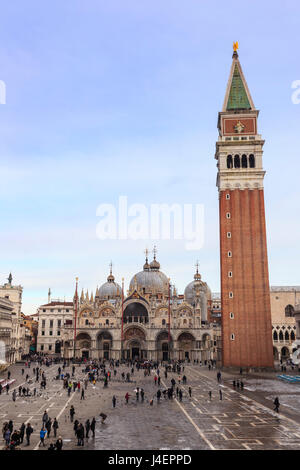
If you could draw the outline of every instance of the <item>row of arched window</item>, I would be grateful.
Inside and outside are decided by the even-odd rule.
[[[253,154],[248,155],[244,154],[241,156],[237,154],[233,156],[228,154],[227,159],[227,167],[228,169],[235,168],[255,168],[255,158]]]
[[[273,332],[273,340],[276,341],[295,341],[295,334],[292,330],[290,334],[287,330],[283,333],[280,329],[279,333],[276,331]]]

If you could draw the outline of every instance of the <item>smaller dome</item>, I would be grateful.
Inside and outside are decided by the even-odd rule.
[[[121,288],[116,282],[115,284],[115,278],[112,273],[112,265],[110,265],[110,273],[107,278],[107,282],[102,285],[99,289],[99,294],[98,294],[100,299],[103,300],[113,299],[121,296],[122,289]]]
[[[153,260],[150,264],[150,269],[153,270],[158,271],[160,268],[160,263],[156,260],[155,256]]]

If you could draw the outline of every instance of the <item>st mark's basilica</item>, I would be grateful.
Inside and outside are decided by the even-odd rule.
[[[133,276],[126,296],[121,286],[116,282],[112,272],[112,267],[105,283],[95,290],[95,295],[82,292],[77,302],[75,292],[74,303],[73,321],[66,322],[63,332],[63,357],[119,359],[162,360],[196,360],[204,362],[208,360],[221,361],[220,340],[220,324],[211,320],[212,295],[208,286],[201,278],[197,265],[193,279],[186,287],[183,295],[178,294],[175,288],[171,286],[167,275],[162,272],[154,250],[153,260],[149,263],[147,252],[143,269]]]

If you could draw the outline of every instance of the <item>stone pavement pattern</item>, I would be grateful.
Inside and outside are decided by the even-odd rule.
[[[131,371],[127,366],[120,366],[115,380],[113,377],[106,389],[101,380],[94,386],[89,384],[85,394],[85,400],[80,400],[81,393],[73,392],[68,396],[62,385],[62,381],[54,380],[58,366],[44,367],[47,379],[47,390],[37,397],[18,397],[14,404],[11,395],[12,390],[25,380],[21,375],[21,365],[15,365],[10,368],[12,377],[17,379],[8,396],[4,391],[0,397],[0,425],[12,418],[15,428],[19,428],[22,422],[30,422],[34,429],[30,447],[21,444],[22,449],[44,449],[39,444],[39,432],[41,428],[42,416],[46,409],[52,419],[57,418],[59,422],[58,435],[62,436],[64,443],[63,449],[85,450],[122,449],[178,450],[189,449],[253,449],[257,450],[274,449],[300,449],[300,413],[292,409],[292,413],[277,413],[273,411],[273,401],[275,394],[282,397],[293,396],[292,403],[300,399],[300,387],[290,391],[275,378],[268,380],[252,378],[244,378],[245,390],[241,393],[231,387],[231,375],[222,373],[222,383],[218,384],[216,378],[217,371],[194,365],[185,365],[186,385],[179,385],[183,392],[183,401],[163,399],[158,405],[155,395],[158,388],[154,383],[154,372],[145,379],[143,370],[134,372],[131,383],[122,382],[121,373]],[[85,439],[85,447],[77,447],[72,424],[69,419],[69,409],[72,404],[75,408],[75,417],[84,424],[87,418],[95,417],[97,422],[95,438]],[[168,379],[164,378],[164,369],[160,367],[161,375],[161,390],[167,387],[173,377],[178,383],[178,374],[168,373]],[[143,387],[145,391],[145,403],[136,402],[134,390],[136,386]],[[39,385],[34,380],[32,369],[33,363],[30,370],[26,368],[24,376],[29,373],[34,382],[28,385],[31,390],[35,387],[39,390]],[[81,380],[86,376],[82,371],[82,366],[76,366],[75,378]],[[107,419],[103,425],[99,416],[101,412],[107,413]],[[112,407],[112,395],[117,397],[116,409]],[[131,395],[128,406],[124,398],[127,391]],[[47,447],[50,442],[56,442],[52,435],[46,441]],[[192,399],[188,395],[188,386],[192,386]],[[150,407],[149,402],[154,397],[154,404]],[[222,401],[218,394],[222,389]],[[208,394],[209,390],[212,394],[211,402]]]

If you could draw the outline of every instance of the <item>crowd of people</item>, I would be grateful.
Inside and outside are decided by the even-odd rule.
[[[13,389],[11,395],[13,402],[18,397],[26,400],[29,397],[41,396],[44,391],[48,389],[49,381],[59,381],[68,398],[72,394],[80,394],[80,401],[86,399],[85,393],[89,385],[94,386],[103,382],[103,388],[110,390],[110,382],[121,382],[128,385],[128,389],[125,394],[124,401],[113,392],[111,396],[112,408],[116,408],[118,403],[127,406],[131,404],[146,403],[151,407],[155,403],[160,404],[162,400],[166,402],[176,399],[181,402],[184,396],[190,399],[192,398],[192,389],[185,372],[185,363],[181,361],[164,363],[156,361],[149,361],[89,360],[75,361],[36,356],[37,357],[27,360],[20,371],[26,382]],[[36,426],[35,433],[39,433],[39,441],[36,445],[40,448],[46,447],[51,451],[59,451],[63,449],[63,440],[61,435],[59,420],[55,417],[49,417],[49,409],[44,411],[40,428]],[[22,423],[19,428],[14,428],[13,421],[9,420],[3,424],[2,432],[6,448],[12,450],[19,448],[22,444],[26,446],[31,446],[30,438],[34,430],[30,423]],[[95,437],[97,420],[95,416],[82,419],[76,419],[76,413],[74,405],[70,405],[68,420],[72,424],[77,446],[84,446],[86,440]],[[141,386],[130,387],[136,383],[136,375],[141,380],[140,371],[146,377],[153,375],[153,382],[147,380],[147,391]],[[232,381],[233,388],[243,390],[244,384],[240,378]],[[58,367],[52,378],[48,376],[47,369],[53,365]],[[219,385],[223,379],[219,370],[215,376]],[[216,368],[214,363],[208,361],[205,365],[210,370]],[[105,422],[107,414],[100,412],[101,424]],[[222,388],[218,388],[219,400],[223,399]],[[274,401],[276,412],[279,408],[279,400]],[[209,402],[213,398],[211,389],[208,393]],[[8,371],[7,379],[12,373]]]

